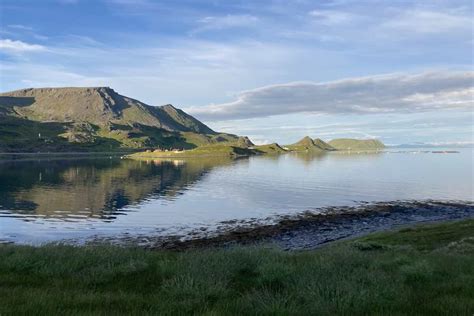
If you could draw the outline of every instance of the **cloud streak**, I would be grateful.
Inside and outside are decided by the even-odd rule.
[[[241,28],[252,27],[256,25],[260,20],[255,16],[251,15],[244,14],[246,15],[236,15],[214,16],[208,16],[204,18],[198,20],[200,26],[192,32],[193,34],[206,31],[215,30],[222,30],[232,28]]]
[[[191,107],[186,110],[202,119],[211,120],[224,120],[241,119],[307,112],[327,114],[365,114],[421,112],[442,109],[466,109],[473,108],[474,82],[474,72],[437,71],[417,74],[394,74],[355,78],[347,79],[325,83],[300,82],[272,85],[241,92],[233,102],[199,107]]]
[[[317,22],[328,25],[332,25],[345,24],[351,22],[354,18],[355,20],[355,16],[346,12],[329,10],[314,10],[310,12],[309,11],[309,15],[314,18]]]
[[[472,26],[473,20],[469,13],[461,12],[440,12],[425,10],[413,10],[409,11],[404,11],[394,17],[381,25],[384,28],[391,28],[395,31],[404,32],[429,34],[449,32],[464,30],[469,31]]]
[[[35,44],[31,44],[18,40],[5,39],[1,39],[0,42],[0,51],[6,53],[15,54],[29,52],[45,51],[47,49],[44,46]]]

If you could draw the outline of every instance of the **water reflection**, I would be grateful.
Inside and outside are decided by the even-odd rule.
[[[261,219],[278,214],[283,215],[329,206],[357,204],[361,201],[389,201],[399,199],[430,199],[473,200],[472,150],[464,150],[457,154],[441,155],[437,154],[341,153],[331,153],[320,155],[300,153],[275,156],[260,156],[237,160],[218,158],[175,160],[122,160],[118,158],[86,159],[47,159],[23,161],[0,161],[0,240],[34,243],[67,239],[86,239],[96,236],[180,234],[205,227],[209,229],[219,226],[222,221]]]
[[[319,153],[315,153],[307,152],[309,153],[303,152],[295,152],[289,154],[305,164],[306,165],[311,164],[315,162],[324,160],[328,158],[328,154],[329,155],[333,153],[324,153],[326,152]]]
[[[223,158],[211,158],[213,159],[169,160],[145,160],[141,161],[112,159],[50,160],[26,161],[4,161],[0,163],[0,208],[0,212],[14,213],[29,217],[81,218],[88,217],[110,220],[116,217],[124,207],[140,203],[148,199],[168,199],[173,200],[190,186],[204,177],[211,169],[221,166],[231,165],[234,161]]]
[[[294,157],[305,165],[310,165],[316,163],[322,163],[328,160],[334,161],[343,160],[349,160],[353,161],[360,160],[369,160],[373,158],[377,158],[387,153],[380,151],[354,152],[345,151],[347,152],[342,151],[340,152],[320,152],[322,153],[314,152],[296,152],[288,154],[288,156]],[[279,157],[284,157],[283,155]]]

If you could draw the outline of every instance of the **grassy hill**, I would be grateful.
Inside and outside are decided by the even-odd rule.
[[[376,139],[362,139],[364,140],[356,139],[352,139],[342,138],[340,139],[336,139],[329,141],[329,145],[338,150],[376,150],[385,148],[385,145],[380,141]]]
[[[239,146],[233,143],[224,143],[222,144],[204,145],[190,150],[186,150],[182,151],[176,150],[167,151],[159,150],[149,150],[141,152],[134,153],[126,157],[137,159],[146,158],[182,158],[205,157],[235,157],[248,156],[257,154],[257,152],[251,149],[244,147]]]
[[[151,106],[131,98],[120,95],[109,87],[97,87],[95,88],[48,88],[26,89],[0,94],[0,151],[12,152],[45,151],[98,151],[131,150],[142,148],[181,148],[188,149],[203,145],[238,141],[238,136],[216,132],[198,120],[171,105]]]
[[[139,158],[137,159],[146,158],[181,158],[204,157],[238,157],[268,154],[280,154],[289,152],[276,143],[264,145],[254,145],[247,137],[240,137],[237,141],[231,142],[200,146],[194,149],[181,151],[175,150],[170,151],[156,150],[149,150],[128,155],[129,158]]]
[[[265,154],[282,154],[288,152],[287,150],[283,149],[280,145],[276,143],[271,143],[273,144],[268,144],[264,145],[254,146],[253,149],[260,153]]]
[[[313,140],[310,136],[306,136],[299,141],[293,144],[285,146],[287,148],[292,151],[296,151],[299,152],[303,151],[312,152],[322,152],[332,150],[334,150],[330,145],[318,138]]]

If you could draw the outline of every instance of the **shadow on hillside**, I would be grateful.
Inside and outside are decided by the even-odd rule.
[[[6,107],[10,107],[17,106],[23,107],[32,105],[35,101],[35,97],[18,97],[0,96],[0,106]]]

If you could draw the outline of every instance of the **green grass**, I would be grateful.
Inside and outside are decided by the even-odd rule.
[[[114,139],[98,135],[94,135],[94,142],[80,143],[74,143],[68,142],[67,138],[68,130],[72,124],[66,123],[51,122],[45,123],[30,121],[21,118],[11,117],[0,117],[0,152],[60,152],[89,151],[93,152],[118,151],[123,151],[119,142]]]
[[[359,238],[358,241],[362,243],[377,243],[388,246],[402,246],[409,245],[419,251],[433,251],[447,246],[452,247],[463,243],[466,248],[470,244],[474,247],[474,220],[466,220],[468,221],[457,222],[450,224],[440,224],[422,225],[404,228],[397,231],[387,232],[372,234],[366,237]]]
[[[82,151],[87,152],[122,151],[126,150],[130,151],[143,150],[147,148],[178,148],[191,149],[202,145],[206,145],[238,139],[234,135],[227,134],[204,135],[191,132],[174,132],[154,127],[137,124],[133,127],[126,125],[112,124],[110,129],[89,124],[92,129],[88,130],[70,123],[49,122],[45,123],[32,121],[16,117],[0,116],[0,152],[47,152]],[[79,142],[67,141],[74,136],[78,140],[82,135],[83,141]]]
[[[284,146],[284,148],[288,148],[288,150],[295,152],[304,152],[317,153],[321,153],[334,149],[326,143],[319,139],[312,140],[309,136],[306,136],[296,143]]]
[[[289,148],[287,149],[294,152],[302,152],[319,153],[323,153],[327,151],[318,147],[314,146],[309,147],[300,145],[287,145],[283,147],[285,148]]]
[[[147,151],[135,153],[128,156],[130,158],[138,159],[147,158],[182,158],[205,157],[237,157],[257,155],[268,154],[282,154],[288,152],[276,144],[263,145],[257,146],[253,146],[249,148],[242,147],[235,142],[223,142],[221,143],[205,145],[193,149],[181,151],[161,151],[163,150],[153,151],[149,150]]]
[[[199,134],[192,132],[182,132],[181,134],[185,141],[196,146],[203,146],[215,144],[221,142],[233,142],[237,141],[238,137],[234,135],[222,133],[218,134]],[[189,147],[182,147],[185,148],[191,148]]]
[[[206,157],[210,156],[215,157],[231,157],[248,156],[253,155],[258,153],[250,149],[239,147],[223,143],[221,144],[216,144],[198,147],[194,149],[181,151],[152,151],[140,152],[132,154],[127,157],[132,158],[183,158],[202,157]]]
[[[315,251],[299,252],[288,252],[262,247],[243,247],[228,249],[193,250],[179,253],[104,246],[73,247],[69,246],[46,246],[38,248],[8,245],[0,247],[0,315],[35,314],[53,315],[60,314],[143,314],[178,315],[191,314],[214,315],[457,315],[472,315],[474,311],[474,220],[430,226],[422,226],[389,233],[377,234],[355,240],[339,242]]]
[[[271,143],[273,144],[262,145],[254,146],[253,148],[258,152],[264,154],[282,154],[287,152],[286,150],[282,148],[279,144],[275,143]]]
[[[380,150],[385,148],[385,145],[381,141],[374,139],[365,139],[361,140],[357,139],[350,139],[343,138],[339,139],[335,139],[328,142],[328,144],[338,150]]]

